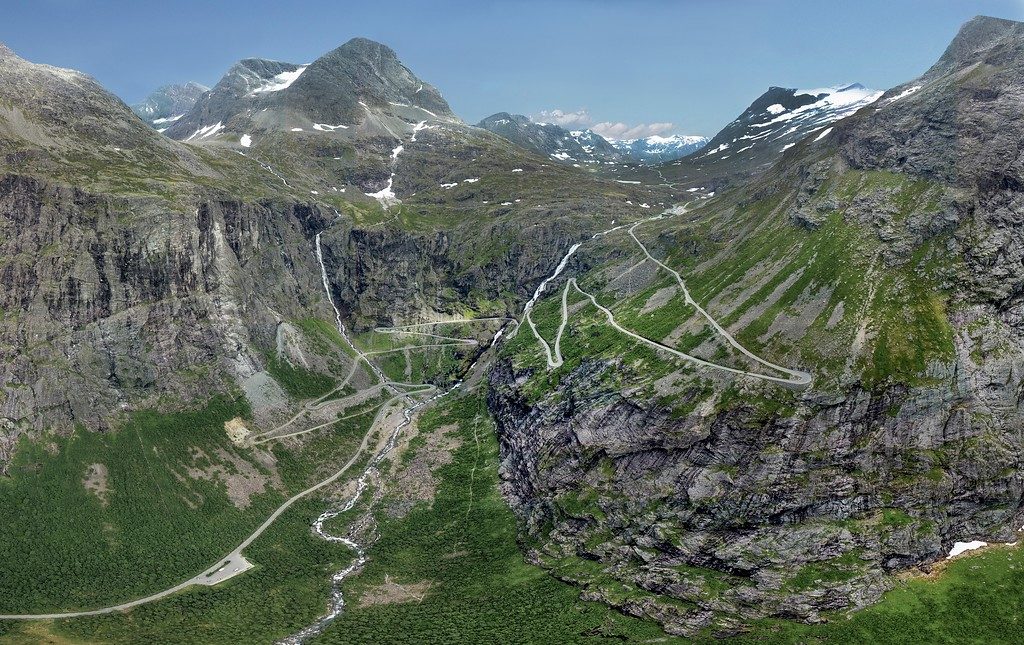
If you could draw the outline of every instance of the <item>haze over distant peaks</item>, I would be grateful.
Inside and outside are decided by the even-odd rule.
[[[665,136],[654,135],[644,138],[624,139],[616,140],[610,138],[609,142],[621,152],[636,161],[647,163],[660,163],[674,160],[691,154],[703,148],[710,141],[707,137],[696,135],[676,135]]]

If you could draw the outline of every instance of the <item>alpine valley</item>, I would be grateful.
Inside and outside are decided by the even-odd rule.
[[[131,108],[84,73],[30,62],[0,44],[0,641],[9,643],[688,642],[1019,642],[1024,594],[1024,298],[1024,23],[980,16],[965,24],[936,63],[919,77],[885,91],[848,83],[814,89],[771,87],[712,138],[678,135],[615,140],[501,111],[471,126],[384,44],[358,37],[306,64],[247,58],[231,66],[215,85],[165,85]]]

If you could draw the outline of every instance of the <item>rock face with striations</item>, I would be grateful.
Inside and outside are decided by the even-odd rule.
[[[1024,94],[1024,24],[980,17],[968,23],[936,65],[919,79],[891,90],[820,138],[807,137],[759,182],[734,194],[737,206],[722,217],[766,204],[756,226],[781,226],[785,236],[813,240],[825,229],[848,233],[871,257],[847,279],[840,266],[821,290],[865,288],[867,306],[848,298],[813,324],[779,314],[760,341],[797,361],[835,342],[833,361],[812,363],[813,387],[790,398],[775,387],[704,372],[682,381],[676,394],[689,404],[672,413],[629,379],[630,365],[612,360],[584,360],[539,396],[530,386],[539,376],[509,356],[492,371],[489,405],[497,418],[505,492],[537,545],[530,557],[583,589],[583,594],[659,620],[672,634],[735,633],[751,620],[769,616],[824,620],[831,612],[865,606],[892,585],[893,574],[944,559],[954,541],[1013,542],[1024,517],[1024,370],[1024,235],[1019,225],[1024,199],[1017,145],[1024,133],[1019,106]],[[733,334],[777,305],[757,275],[733,289],[752,297]],[[901,297],[895,310],[882,293],[927,276],[936,290],[923,311]],[[872,378],[902,342],[913,344],[884,378]],[[686,233],[666,228],[659,239],[662,251],[678,249]],[[917,315],[932,321],[926,326],[886,336]],[[815,269],[810,252],[793,279]],[[708,307],[718,314],[729,302],[717,296]],[[698,256],[690,264],[698,268],[716,259]],[[742,235],[724,247],[744,248]]]

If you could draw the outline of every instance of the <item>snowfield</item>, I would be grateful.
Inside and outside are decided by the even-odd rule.
[[[275,92],[283,90],[289,87],[306,70],[308,66],[302,66],[293,71],[287,72],[282,72],[272,78],[263,85],[255,89],[250,93],[254,95],[260,93]]]

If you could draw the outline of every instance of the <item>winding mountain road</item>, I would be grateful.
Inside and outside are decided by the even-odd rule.
[[[672,275],[683,292],[685,302],[696,309],[721,336],[733,347],[752,360],[771,369],[787,374],[791,377],[783,379],[740,370],[742,374],[791,386],[802,387],[809,386],[812,380],[812,375],[807,372],[786,368],[766,360],[749,351],[741,344],[704,309],[691,295],[680,273],[654,257],[636,235],[635,230],[643,222],[638,222],[629,228],[628,233],[636,243],[647,258]],[[729,370],[723,366],[712,364],[716,368]]]
[[[636,234],[636,229],[643,223],[664,218],[662,214],[632,224],[627,232],[643,253],[646,261],[651,261],[672,275],[682,291],[686,303],[694,308],[723,339],[745,356],[759,364],[786,375],[782,377],[744,370],[702,359],[636,333],[621,326],[610,310],[599,303],[594,295],[583,290],[573,276],[567,282],[561,296],[561,320],[552,346],[540,334],[530,314],[532,307],[550,280],[556,278],[565,267],[570,256],[579,248],[578,244],[572,247],[552,275],[542,282],[526,310],[524,317],[544,352],[548,368],[553,369],[565,364],[561,352],[561,341],[568,322],[568,293],[571,286],[588,298],[593,305],[605,314],[608,324],[618,331],[656,349],[705,367],[759,379],[795,389],[804,389],[812,383],[811,373],[780,366],[753,353],[740,343],[692,297],[681,274],[653,256]],[[620,225],[594,235],[593,240],[624,227]]]
[[[37,620],[62,619],[101,615],[124,611],[163,599],[193,586],[211,586],[253,567],[242,555],[242,551],[254,542],[294,503],[333,483],[345,475],[366,451],[376,427],[390,404],[397,400],[437,389],[433,386],[416,392],[398,392],[395,385],[412,385],[392,382],[368,357],[371,352],[360,351],[349,337],[331,293],[318,232],[315,238],[316,256],[321,268],[323,285],[334,310],[338,330],[355,355],[353,367],[345,382],[351,378],[357,364],[363,360],[380,380],[379,387],[390,389],[395,395],[381,406],[358,448],[344,465],[330,476],[294,495],[279,506],[270,516],[233,550],[206,570],[169,588],[137,599],[98,609],[78,611],[27,614],[0,614],[0,620]],[[552,348],[537,330],[530,313],[549,283],[560,275],[582,243],[572,245],[550,276],[543,280],[525,306],[522,315],[545,351],[548,367],[553,368],[562,365],[561,342],[568,320],[568,294],[570,287],[575,289],[605,315],[608,324],[621,333],[653,348],[706,367],[773,382],[787,387],[806,388],[812,381],[809,373],[782,367],[759,357],[745,348],[692,298],[680,274],[652,256],[634,232],[641,223],[664,218],[663,214],[634,223],[627,231],[648,259],[673,275],[683,292],[685,301],[696,309],[723,338],[744,355],[762,365],[789,375],[785,378],[751,372],[707,361],[645,337],[621,326],[610,310],[599,303],[594,295],[581,289],[574,276],[568,279],[561,297],[561,319]],[[426,399],[412,403],[402,411],[405,419],[393,429],[383,447],[379,449],[360,477],[360,486],[350,503],[360,496],[368,471],[393,447],[399,431],[412,422],[412,413],[426,405],[452,392],[462,385],[461,380],[451,388]],[[469,340],[395,328],[390,332],[380,328],[382,333],[402,333],[444,338],[454,344]],[[323,535],[323,521],[340,511],[325,511],[313,526]],[[591,239],[597,239],[625,227],[620,225],[593,235]],[[356,563],[335,575],[335,583],[356,568]],[[480,322],[486,320],[505,320],[501,318],[481,318],[442,322]],[[494,345],[506,330],[504,325],[492,338],[490,345]],[[268,437],[267,441],[308,432],[316,428],[276,437]],[[410,329],[437,323],[404,326]],[[340,604],[332,612],[340,611],[343,601],[339,600]],[[515,333],[522,325],[515,320]],[[354,544],[346,538],[336,540]],[[360,559],[364,556],[356,544]],[[287,425],[300,415],[295,415]]]

